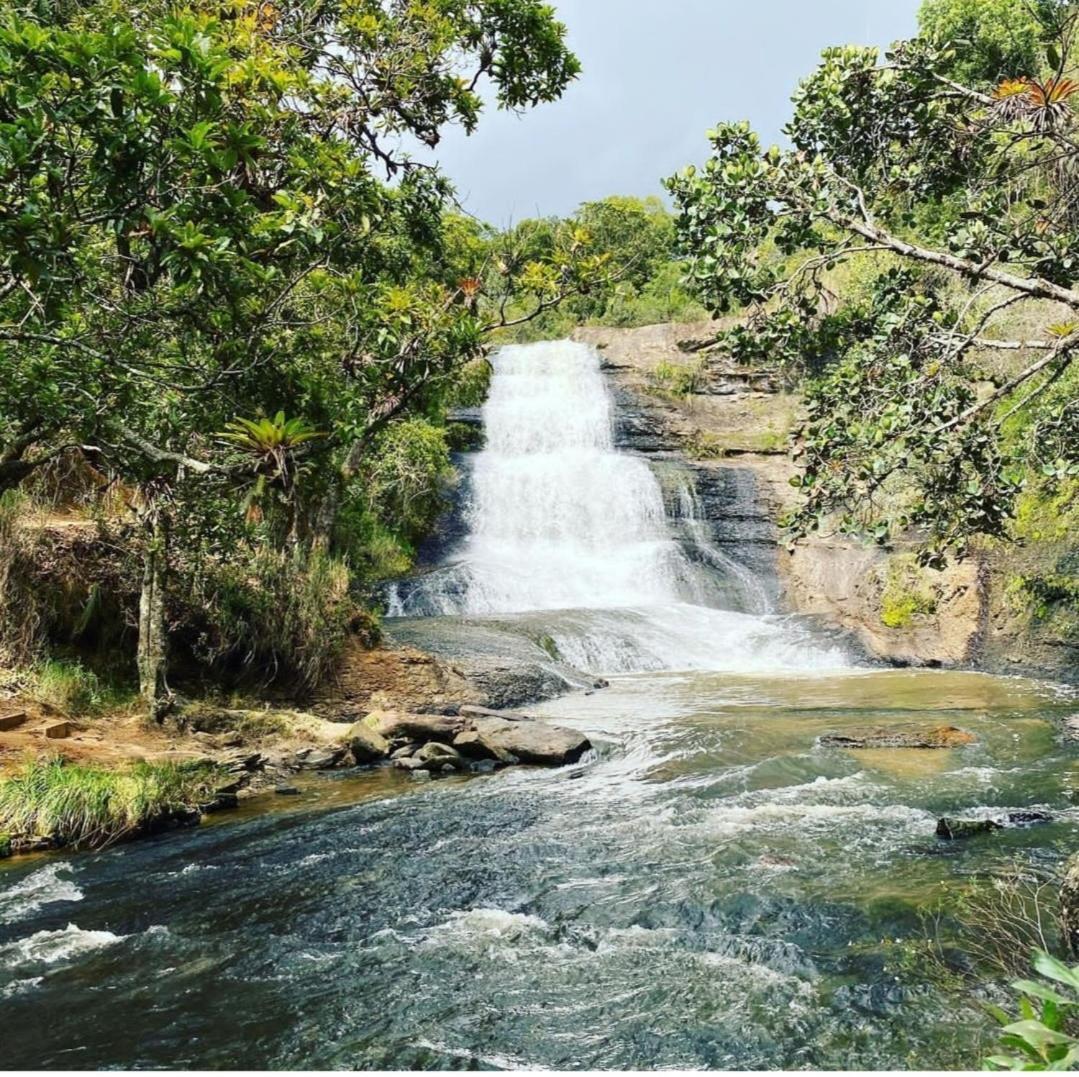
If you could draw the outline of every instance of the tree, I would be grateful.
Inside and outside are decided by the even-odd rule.
[[[61,452],[79,451],[123,486],[142,526],[143,570],[139,654],[140,682],[153,708],[164,692],[164,597],[174,525],[217,505],[222,520],[260,479],[260,464],[244,447],[217,437],[239,419],[257,422],[280,411],[326,436],[279,448],[279,466],[261,480],[290,485],[288,534],[309,545],[326,537],[338,506],[331,477],[354,468],[377,431],[424,400],[483,344],[484,325],[466,286],[453,279],[445,220],[453,191],[436,169],[416,164],[399,148],[405,135],[433,145],[448,122],[473,130],[481,113],[480,80],[490,79],[498,106],[519,110],[556,97],[580,69],[549,6],[533,0],[352,0],[124,5],[108,0],[83,4],[30,0],[0,15],[0,489],[17,484]],[[217,520],[198,541],[225,550],[236,534]],[[263,541],[281,536],[265,519]]]
[[[999,85],[965,86],[951,77],[957,60],[978,52],[978,43],[942,45],[924,36],[896,44],[881,64],[875,49],[831,48],[795,95],[789,150],[763,150],[747,124],[726,123],[709,133],[713,153],[702,170],[688,169],[667,182],[679,209],[678,228],[694,284],[714,312],[746,306],[746,321],[718,338],[715,345],[742,359],[777,360],[812,376],[807,387],[809,418],[801,437],[803,504],[791,521],[796,536],[837,517],[840,530],[872,534],[881,542],[906,527],[923,534],[925,560],[939,563],[948,548],[963,550],[973,535],[1004,535],[1033,445],[1051,428],[1059,456],[1050,463],[1062,476],[1079,474],[1079,418],[1071,369],[1079,338],[1079,261],[1076,90],[1066,65],[1077,22],[1075,5],[1048,0],[1035,6],[1044,49],[1038,69],[1014,70]],[[829,286],[837,273],[859,274],[866,285],[848,302]],[[1011,444],[1002,432],[1017,415],[1026,418],[1027,444]],[[1036,330],[1007,338],[1005,318]]]

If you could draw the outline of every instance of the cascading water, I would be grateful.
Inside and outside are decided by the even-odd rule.
[[[731,604],[760,615],[768,610],[767,594],[751,573],[708,542],[699,524],[692,490],[682,491],[683,516],[700,556],[689,559],[670,528],[660,484],[644,460],[616,450],[613,441],[611,407],[595,349],[568,340],[504,347],[495,356],[491,390],[483,412],[487,445],[474,462],[468,538],[455,557],[435,571],[390,591],[390,617],[446,615],[501,618],[543,612],[544,637],[554,642],[559,658],[583,670],[609,672],[670,668],[747,669],[844,665],[838,651],[812,645],[799,625],[721,607]]]

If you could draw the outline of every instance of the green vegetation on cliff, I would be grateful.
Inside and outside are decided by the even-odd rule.
[[[926,565],[1015,542],[1039,546],[1022,586],[1045,617],[1057,617],[1073,645],[1077,593],[1073,521],[1079,461],[1079,399],[1074,358],[1079,348],[1079,216],[1075,215],[1079,82],[1075,81],[1079,8],[1061,0],[1022,5],[996,0],[930,0],[922,7],[920,36],[895,43],[884,58],[874,48],[832,47],[794,95],[788,150],[763,148],[747,123],[724,122],[708,133],[712,154],[702,169],[690,167],[667,182],[677,204],[680,247],[697,293],[713,312],[742,314],[712,342],[711,355],[748,363],[777,363],[802,386],[809,415],[797,438],[800,502],[789,521],[794,537],[827,527],[884,544],[915,540]],[[886,615],[899,623],[913,616],[917,602],[896,600]]]

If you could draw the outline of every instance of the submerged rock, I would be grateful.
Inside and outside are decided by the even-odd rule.
[[[995,818],[969,819],[945,817],[938,820],[936,831],[937,836],[949,840],[966,838],[978,834],[1007,828],[1026,827],[1052,821],[1052,814],[1039,810],[1020,810],[1006,813]]]
[[[958,839],[970,837],[977,834],[1002,829],[1002,824],[990,819],[958,819],[945,817],[937,821],[936,832],[937,836],[946,839]]]
[[[454,770],[464,769],[467,765],[464,757],[454,747],[435,741],[431,741],[424,745],[410,758],[419,765],[416,769],[424,768],[433,771],[442,770],[447,766]]]
[[[881,729],[852,734],[827,734],[820,737],[818,743],[823,747],[835,747],[848,749],[891,748],[935,749],[965,746],[975,742],[976,738],[970,733],[953,726],[941,726],[926,731],[908,730],[885,730]]]

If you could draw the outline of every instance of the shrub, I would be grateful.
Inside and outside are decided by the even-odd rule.
[[[77,661],[51,659],[43,662],[34,668],[32,694],[38,700],[73,716],[86,714],[96,709],[104,702],[105,693],[97,675]]]
[[[232,663],[258,671],[266,683],[283,676],[296,678],[304,688],[314,688],[333,668],[358,610],[350,592],[350,574],[346,563],[318,549],[308,553],[299,547],[287,552],[261,547],[242,549],[228,562],[209,560],[199,568],[190,592],[180,597],[188,604],[183,616],[195,657],[212,665]]]
[[[916,616],[932,614],[936,609],[936,598],[924,585],[920,569],[912,556],[898,556],[892,558],[888,565],[880,601],[881,605],[880,619],[885,626],[894,629],[907,627]]]
[[[1041,978],[1037,980],[1021,979],[1011,985],[1020,995],[1018,1021],[995,1007],[992,1011],[1002,1025],[998,1051],[986,1060],[986,1066],[991,1069],[1036,1071],[1043,1070],[1071,1070],[1079,1063],[1079,1039],[1068,1027],[1079,1005],[1079,966],[1069,967],[1042,950],[1035,950],[1032,965]]]
[[[651,385],[659,394],[683,398],[700,391],[704,378],[704,371],[702,365],[698,360],[682,364],[676,364],[661,360],[647,376]]]
[[[9,490],[0,495],[0,659],[15,665],[27,664],[39,652],[43,629],[41,613],[34,584],[34,539],[21,525],[21,520],[29,509],[28,499],[17,490]]]
[[[54,757],[29,761],[11,777],[0,782],[0,829],[18,838],[50,838],[55,844],[98,848],[190,812],[211,799],[218,772],[214,766],[202,764],[159,764],[142,762],[114,771],[97,766],[73,764]]]
[[[410,539],[418,537],[427,531],[445,506],[445,486],[452,472],[444,429],[421,419],[412,419],[392,424],[382,432],[372,454],[366,473],[371,504],[383,521],[392,522],[395,529]]]

